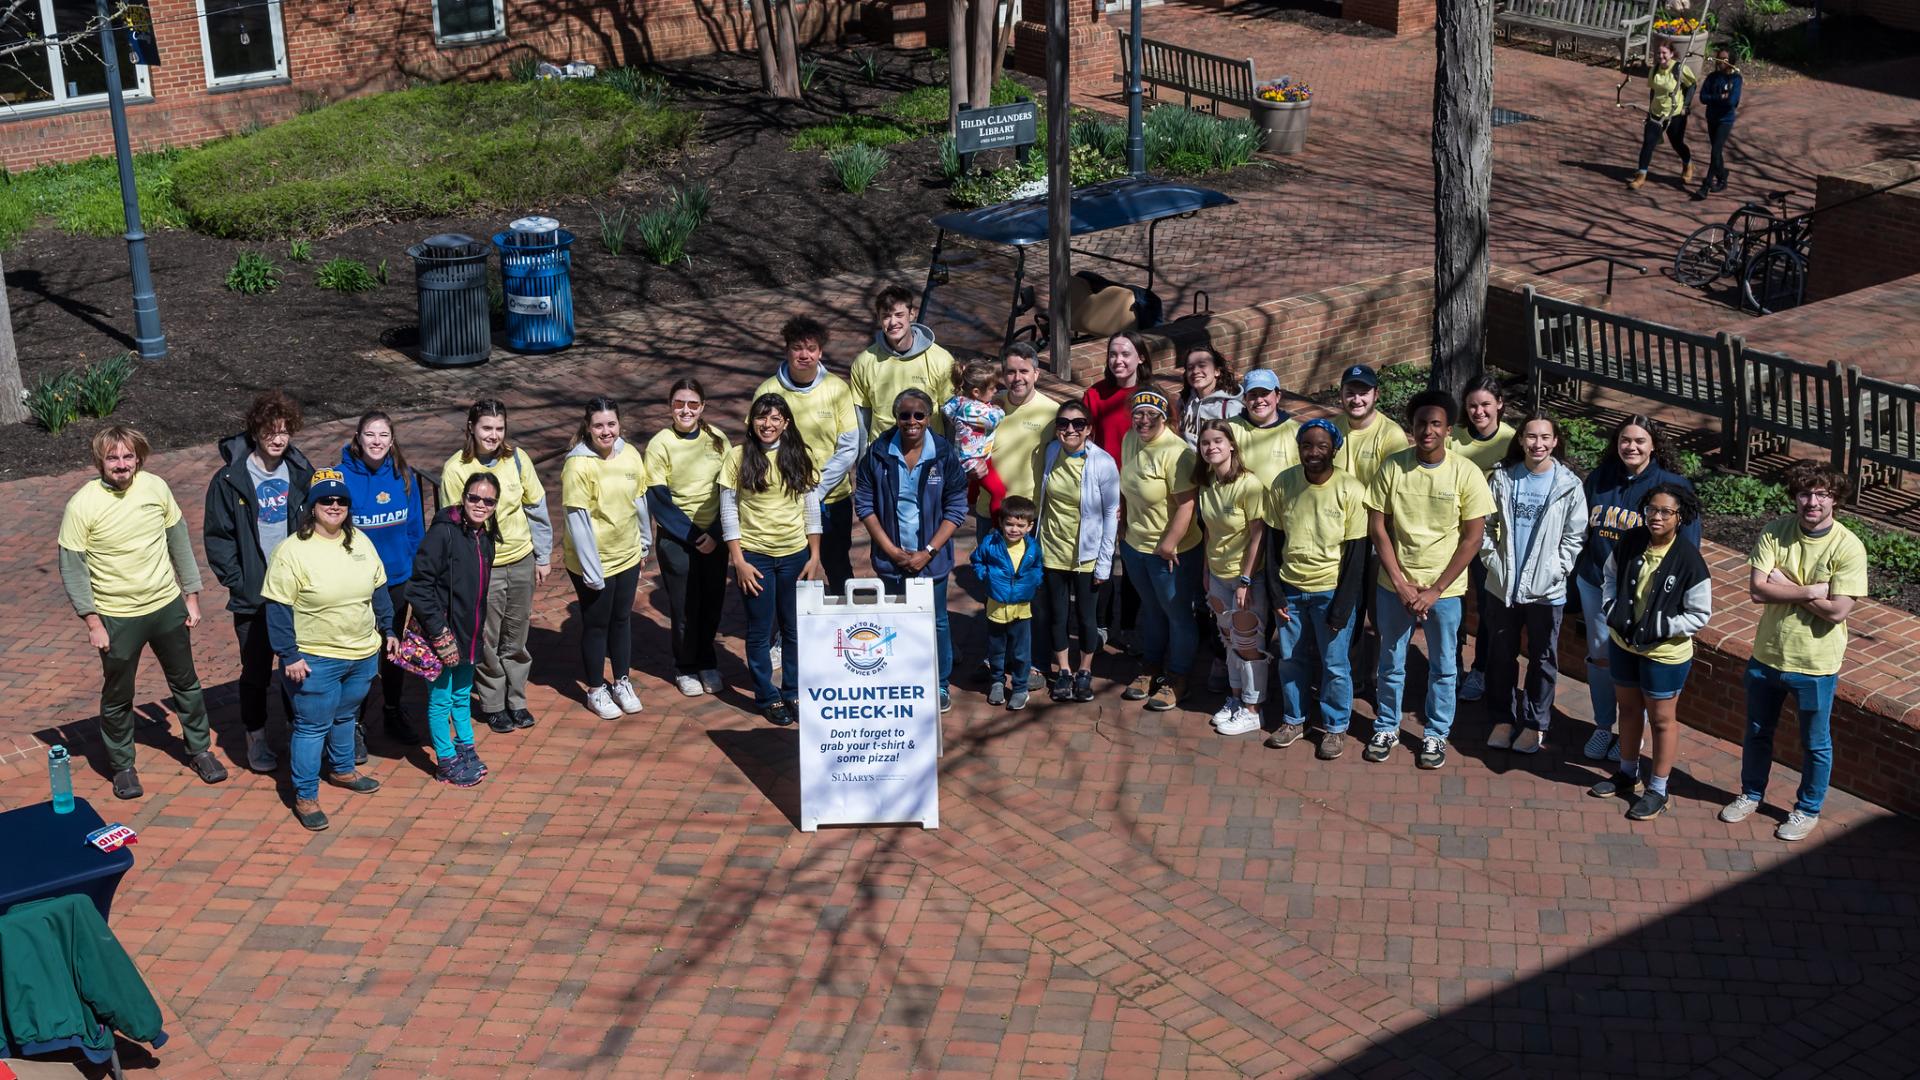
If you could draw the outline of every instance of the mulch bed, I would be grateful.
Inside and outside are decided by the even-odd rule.
[[[744,290],[796,284],[835,274],[886,268],[931,249],[930,216],[949,208],[944,183],[937,179],[937,140],[931,138],[887,148],[894,161],[862,198],[838,191],[822,153],[788,151],[793,133],[849,112],[875,113],[903,90],[944,79],[944,63],[928,52],[881,49],[879,79],[869,85],[850,51],[826,57],[808,102],[777,102],[759,96],[757,61],[747,54],[706,57],[665,69],[677,101],[704,113],[700,144],[666,167],[629,174],[614,193],[547,206],[493,208],[461,218],[376,223],[312,241],[313,262],[292,264],[285,244],[219,240],[184,231],[158,231],[149,246],[169,356],[140,366],[114,421],[134,424],[162,449],[210,442],[232,431],[256,391],[280,386],[301,399],[313,421],[356,415],[372,407],[401,410],[434,404],[378,376],[391,369],[368,358],[389,344],[405,347],[416,319],[413,273],[405,247],[431,235],[453,231],[485,240],[514,218],[535,210],[556,218],[574,233],[572,281],[579,324],[621,309],[720,297]],[[24,380],[131,349],[131,294],[122,239],[68,236],[42,228],[4,256]],[[609,255],[600,239],[600,211],[643,210],[667,202],[673,188],[695,180],[711,185],[712,217],[692,236],[687,261],[663,268],[646,259],[631,228],[622,255]],[[82,421],[53,438],[32,423],[0,428],[0,480],[64,471],[89,462],[88,440],[102,421]],[[317,265],[337,256],[389,264],[389,285],[356,297],[319,290],[312,282]],[[241,250],[260,250],[287,271],[278,292],[249,298],[224,289],[225,275]],[[1229,192],[1285,182],[1286,171],[1255,168],[1219,179]]]

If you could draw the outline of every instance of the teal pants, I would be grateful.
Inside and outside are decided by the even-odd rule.
[[[431,685],[428,708],[428,721],[431,739],[436,757],[442,761],[451,761],[456,753],[455,743],[470,745],[475,741],[471,718],[471,699],[475,668],[470,662],[446,667]]]

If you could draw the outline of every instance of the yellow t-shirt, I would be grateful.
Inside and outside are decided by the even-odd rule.
[[[181,592],[170,560],[165,532],[183,517],[167,483],[145,470],[137,471],[124,491],[115,491],[97,478],[88,482],[68,501],[58,533],[58,547],[84,556],[98,614],[125,619],[148,614],[170,604]]]
[[[468,477],[481,472],[491,472],[500,486],[495,516],[500,533],[494,561],[495,566],[511,565],[534,553],[532,530],[524,508],[539,504],[543,496],[540,482],[531,459],[523,449],[515,448],[511,459],[496,459],[491,466],[478,460],[461,461],[463,452],[455,452],[442,467],[440,497],[442,506],[455,505],[462,499]]]
[[[1515,436],[1515,431],[1509,423],[1501,421],[1493,435],[1486,439],[1478,439],[1472,435],[1466,425],[1457,425],[1450,434],[1447,446],[1449,454],[1458,453],[1472,461],[1486,475],[1501,464]]]
[[[382,642],[372,605],[372,595],[388,583],[383,564],[369,537],[357,531],[350,551],[340,538],[329,540],[316,533],[303,541],[296,532],[276,547],[261,588],[262,598],[287,605],[293,612],[296,642],[300,652],[329,659],[360,660],[379,652]]]
[[[1489,516],[1494,506],[1484,474],[1466,457],[1448,452],[1434,468],[1421,465],[1415,450],[1407,449],[1386,458],[1367,493],[1366,507],[1389,515],[1389,533],[1404,574],[1422,588],[1436,582],[1453,557],[1459,542],[1462,522]],[[1469,574],[1462,572],[1443,590],[1441,599],[1465,594]],[[1376,577],[1380,586],[1391,592],[1394,587],[1383,565]]]
[[[1081,522],[1080,503],[1086,458],[1085,453],[1075,456],[1061,451],[1047,480],[1045,498],[1040,507],[1039,531],[1044,568],[1059,571],[1091,572],[1095,566],[1095,560],[1077,561],[1078,541]]]
[[[1217,578],[1232,580],[1258,569],[1260,561],[1247,568],[1245,561],[1250,522],[1264,521],[1267,501],[1267,489],[1253,472],[1245,471],[1230,482],[1213,481],[1200,486],[1196,497],[1198,513],[1206,532],[1206,554],[1208,569]]]
[[[923,352],[911,358],[883,355],[870,345],[852,360],[850,378],[854,404],[870,411],[867,438],[869,445],[895,426],[894,413],[895,396],[909,388],[917,388],[928,394],[934,402],[928,428],[944,436],[946,428],[938,406],[953,395],[952,372],[954,361],[950,353],[938,344],[932,344]]]
[[[1169,426],[1154,441],[1143,445],[1139,435],[1131,430],[1123,438],[1119,475],[1126,516],[1125,543],[1138,552],[1153,553],[1169,526],[1173,494],[1193,491],[1196,455],[1177,432]],[[1202,541],[1202,534],[1197,513],[1176,546],[1178,552],[1190,551]]]
[[[565,510],[586,509],[592,520],[595,545],[603,576],[610,577],[637,565],[642,559],[642,544],[636,500],[643,497],[650,482],[644,458],[631,444],[622,440],[613,454],[606,460],[590,449],[583,453],[572,452],[564,459],[562,478],[562,502]],[[576,576],[584,571],[569,538],[566,553],[566,566]]]
[[[1043,449],[1053,438],[1058,402],[1036,391],[1028,401],[1016,409],[1010,407],[1002,396],[998,404],[1008,411],[994,433],[995,444],[992,459],[995,471],[1007,488],[1007,494],[1033,499],[1038,489],[1038,472],[1044,463]],[[977,514],[988,514],[990,507],[990,495],[983,489],[976,500],[974,509]]]
[[[1305,592],[1329,592],[1338,586],[1343,543],[1366,538],[1368,522],[1364,490],[1355,478],[1339,469],[1333,469],[1328,480],[1317,485],[1308,481],[1303,466],[1295,466],[1283,471],[1270,489],[1266,521],[1286,535],[1279,552],[1279,575],[1283,581]]]
[[[1659,566],[1674,544],[1670,539],[1667,544],[1657,547],[1649,546],[1640,564],[1640,571],[1631,585],[1632,616],[1636,621],[1644,615],[1650,601],[1653,584],[1658,575]],[[1628,644],[1618,632],[1610,629],[1609,634],[1613,642],[1628,651],[1652,661],[1669,664],[1676,664],[1691,660],[1694,654],[1692,639],[1684,636],[1666,640],[1644,649],[1636,648]]]
[[[703,529],[711,527],[719,512],[719,475],[729,447],[705,428],[697,430],[692,438],[683,437],[671,426],[656,433],[649,442],[644,457],[650,486],[663,485],[668,488],[674,506],[686,514],[695,525]]]
[[[1867,552],[1859,538],[1837,520],[1823,537],[1808,537],[1790,515],[1771,522],[1759,537],[1748,563],[1764,575],[1777,568],[1799,586],[1827,582],[1830,596],[1865,597],[1869,592]],[[1818,676],[1837,674],[1842,665],[1849,637],[1845,623],[1829,623],[1796,604],[1766,604],[1753,643],[1752,658],[1778,670]]]
[[[1001,602],[989,598],[986,603],[987,621],[998,624],[1004,624],[1032,618],[1032,605],[1030,601]],[[1023,540],[1005,545],[1011,563],[1017,571],[1023,560],[1027,547],[1027,540]]]
[[[739,476],[743,447],[736,446],[730,449],[720,470],[719,486],[735,491],[741,546],[744,550],[776,558],[791,555],[807,548],[805,503],[808,491],[789,494],[773,460],[769,460],[765,490],[756,492],[741,490]]]
[[[1264,487],[1270,487],[1284,470],[1299,463],[1298,437],[1301,426],[1298,421],[1290,418],[1266,428],[1257,428],[1244,414],[1232,419],[1235,441],[1242,464],[1256,475]]]
[[[833,455],[840,433],[857,430],[858,424],[852,388],[846,380],[821,368],[813,387],[803,392],[786,389],[777,375],[768,378],[757,388],[753,399],[768,394],[778,394],[786,400],[794,415],[794,425],[805,442],[815,470],[823,470]],[[853,470],[849,469],[848,473],[826,497],[825,502],[832,505],[851,497],[853,485]],[[892,415],[889,403],[889,428]]]
[[[1404,430],[1387,415],[1376,412],[1370,425],[1364,429],[1354,429],[1349,417],[1342,413],[1333,420],[1343,436],[1342,446],[1336,451],[1333,463],[1337,468],[1347,472],[1365,487],[1370,487],[1386,459],[1402,450],[1410,448],[1411,444]]]

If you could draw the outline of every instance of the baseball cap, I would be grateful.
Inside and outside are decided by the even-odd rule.
[[[1268,390],[1277,394],[1280,390],[1280,382],[1274,372],[1268,369],[1256,368],[1247,372],[1242,381],[1242,394],[1255,390]]]
[[[1351,383],[1359,383],[1369,387],[1377,387],[1378,381],[1375,373],[1369,366],[1357,364],[1346,369],[1341,381],[1342,386]]]
[[[327,467],[317,469],[313,472],[308,489],[308,502],[315,502],[326,497],[341,497],[351,503],[350,491],[340,470]]]

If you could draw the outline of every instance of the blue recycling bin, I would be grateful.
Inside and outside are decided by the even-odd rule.
[[[570,249],[575,237],[550,218],[524,218],[510,224],[507,231],[493,235],[493,243],[500,254],[508,347],[518,353],[547,353],[570,347],[574,338],[574,319],[570,280]]]

